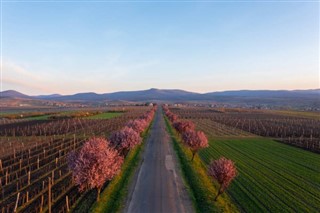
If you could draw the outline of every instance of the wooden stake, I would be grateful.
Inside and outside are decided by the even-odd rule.
[[[8,182],[8,169],[6,172],[6,176],[5,183],[7,186]]]
[[[67,195],[66,197],[66,204],[67,212],[71,211],[70,210],[69,205],[69,199]]]
[[[30,181],[31,177],[31,172],[29,170],[28,175],[28,185],[30,185],[31,179]]]
[[[49,176],[48,189],[48,212],[51,213],[51,200],[52,202],[51,193],[51,179]]]
[[[15,205],[14,212],[17,212],[18,204],[20,193],[20,191],[17,195],[16,204]]]
[[[2,199],[4,199],[4,196],[5,192],[3,188],[2,188],[1,192],[2,190]]]
[[[41,202],[40,211],[41,213],[43,209],[44,199],[44,195],[41,196]]]
[[[52,171],[52,178],[51,176],[52,180],[52,185],[54,185],[54,171]]]

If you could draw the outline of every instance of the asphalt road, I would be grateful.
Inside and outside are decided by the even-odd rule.
[[[194,212],[191,201],[182,180],[181,174],[175,154],[172,146],[170,137],[167,132],[165,123],[161,107],[159,107],[155,115],[155,120],[150,133],[143,156],[143,161],[136,174],[130,190],[129,191],[129,195],[124,212],[135,213],[142,213],[146,212],[155,213],[170,213],[177,212],[181,213],[186,212]]]

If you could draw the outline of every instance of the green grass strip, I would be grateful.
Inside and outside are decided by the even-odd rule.
[[[48,120],[51,115],[52,117],[51,113],[50,115],[46,115],[34,116],[25,118],[25,120],[31,120],[29,121],[34,120]]]
[[[191,160],[192,155],[191,151],[187,148],[181,143],[180,138],[177,133],[172,127],[165,116],[166,125],[173,142],[174,149],[178,157],[182,171],[184,180],[187,184],[188,190],[192,200],[195,208],[197,212],[239,212],[237,208],[230,199],[227,194],[223,194],[218,198],[217,202],[214,202],[214,198],[217,193],[218,188],[217,184],[213,182],[207,174],[207,169],[201,159],[196,155],[192,163]]]
[[[125,202],[126,197],[127,197],[130,184],[132,182],[134,174],[136,169],[140,163],[141,159],[141,154],[148,136],[150,127],[152,126],[153,122],[148,128],[142,135],[143,139],[143,143],[138,146],[129,152],[122,167],[121,172],[114,178],[112,180],[101,194],[99,202],[95,202],[91,209],[91,212],[102,212],[106,213],[111,212],[109,213],[120,212],[124,208]]]
[[[104,112],[106,113],[102,113],[95,115],[87,117],[85,118],[88,119],[110,119],[116,117],[117,117],[123,114],[124,113],[114,112]]]

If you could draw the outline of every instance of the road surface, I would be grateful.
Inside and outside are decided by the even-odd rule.
[[[155,115],[155,119],[143,154],[143,162],[138,170],[131,187],[129,191],[129,195],[124,212],[135,213],[142,213],[146,212],[155,213],[172,213],[176,212],[180,213],[187,212],[194,212],[191,201],[182,180],[181,174],[175,154],[172,146],[170,137],[167,132],[164,118],[161,107],[159,107]]]

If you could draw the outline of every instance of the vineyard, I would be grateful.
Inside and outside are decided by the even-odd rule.
[[[214,159],[224,156],[234,161],[238,169],[239,173],[234,182],[228,190],[229,195],[241,211],[250,212],[318,212],[319,208],[320,198],[320,158],[319,154],[310,152],[319,152],[319,145],[320,121],[316,118],[308,118],[289,115],[276,114],[271,112],[248,111],[217,111],[207,108],[170,108],[180,119],[192,121],[198,129],[204,131],[209,137],[209,147],[200,151],[199,155],[203,162],[207,165]],[[286,145],[286,140],[290,140],[290,145],[298,146],[310,151]],[[293,140],[300,142],[292,144]]]
[[[202,128],[213,127],[209,134],[214,135],[221,136],[225,135],[246,136],[250,133],[256,135],[273,138],[284,143],[303,148],[315,152],[320,152],[320,121],[317,117],[313,118],[308,118],[295,116],[291,116],[262,111],[248,111],[250,110],[242,111],[217,111],[207,108],[172,108],[171,111],[180,117],[186,119],[190,119],[202,126]]]
[[[319,152],[320,132],[320,119],[289,114],[275,113],[271,111],[235,110],[215,110],[208,108],[172,108],[164,108],[167,117],[175,128],[192,158],[188,164],[192,165],[193,159],[203,165],[209,165],[212,160],[224,156],[234,161],[239,173],[227,191],[231,200],[228,207],[232,208],[231,201],[243,212],[278,212],[283,211],[316,212],[320,203],[319,168],[320,156],[315,152]],[[89,112],[84,111],[68,112],[46,112],[39,114],[32,113],[26,114],[24,118],[6,116],[0,119],[0,209],[1,213],[19,212],[67,212],[74,209],[79,210],[78,203],[91,206],[95,202],[93,190],[84,193],[80,193],[75,183],[67,161],[68,154],[72,152],[78,152],[89,138],[96,137],[108,138],[112,146],[125,158],[131,149],[141,143],[140,135],[147,127],[151,121],[155,108],[141,107],[129,107],[125,111],[117,109],[107,112],[99,112],[95,109]],[[206,203],[210,206],[212,201],[207,198]],[[102,189],[109,186],[106,182]],[[287,143],[294,146],[289,146],[283,143]]]
[[[96,119],[72,118],[68,119],[44,120],[25,120],[21,119],[5,120],[3,119],[0,124],[0,160],[0,211],[4,213],[17,211],[20,212],[45,212],[54,209],[54,212],[68,212],[82,195],[78,191],[72,180],[72,175],[68,168],[66,157],[69,152],[77,150],[82,146],[86,139],[92,136],[101,136],[106,137],[111,135],[111,133],[120,129],[130,120],[138,118],[150,109],[150,107],[132,107],[126,111],[116,116],[103,116],[108,118],[99,117]]]

